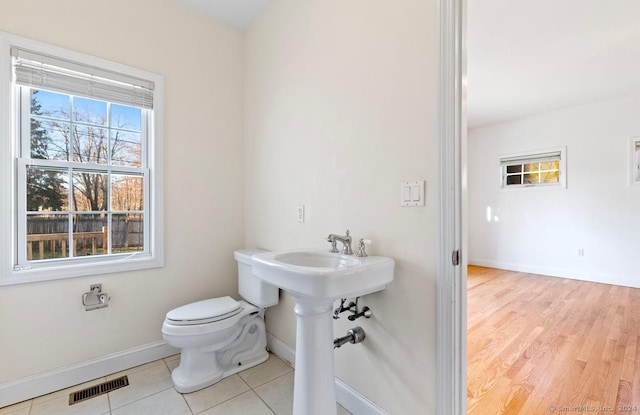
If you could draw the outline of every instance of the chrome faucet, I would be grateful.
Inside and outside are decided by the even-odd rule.
[[[336,246],[336,242],[338,241],[342,242],[343,246],[342,253],[344,255],[353,255],[351,244],[352,239],[350,235],[350,231],[348,229],[345,236],[333,234],[328,235],[327,241],[331,243],[331,248],[329,252],[333,253],[337,253],[339,252]]]

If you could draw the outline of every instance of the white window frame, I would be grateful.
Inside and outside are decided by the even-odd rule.
[[[0,32],[0,286],[101,274],[105,274],[162,267],[164,262],[163,195],[162,153],[164,84],[163,76],[106,60],[13,35]],[[26,245],[19,243],[19,231],[26,232],[21,228],[20,221],[25,212],[24,201],[19,201],[18,181],[24,173],[25,161],[19,160],[18,135],[19,127],[18,88],[14,86],[10,47],[21,48],[117,73],[154,82],[154,107],[148,125],[151,139],[147,147],[147,166],[145,182],[147,189],[145,203],[145,218],[148,222],[145,232],[145,253],[84,257],[75,260],[31,262],[24,265]]]
[[[557,147],[554,148],[508,154],[500,156],[498,162],[498,180],[499,188],[506,191],[534,189],[562,189],[567,187],[567,175],[566,152],[566,147]],[[516,164],[521,162],[524,163],[534,161],[537,159],[541,160],[555,157],[558,156],[559,166],[559,179],[557,183],[546,183],[511,185],[506,185],[506,163]]]
[[[629,182],[631,186],[640,186],[640,137],[631,137],[629,141],[629,161],[630,171]]]

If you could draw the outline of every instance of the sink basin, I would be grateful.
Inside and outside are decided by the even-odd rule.
[[[254,255],[252,268],[253,272],[257,277],[290,293],[318,298],[334,299],[360,296],[384,289],[393,279],[394,267],[394,259],[379,256],[358,257],[313,250],[298,250],[294,251],[268,252]]]

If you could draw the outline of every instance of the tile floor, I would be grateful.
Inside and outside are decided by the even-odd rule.
[[[174,391],[169,372],[179,364],[179,354],[165,359],[159,360],[80,385],[0,409],[0,415],[182,415],[292,415],[294,370],[288,365],[273,354],[265,363],[226,378],[214,385],[196,392],[182,395]],[[74,391],[127,374],[130,385],[114,391],[71,406],[68,405],[69,394]],[[338,415],[350,415],[348,411],[338,404]]]

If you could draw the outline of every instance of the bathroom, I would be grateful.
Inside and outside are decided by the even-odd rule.
[[[432,414],[436,406],[436,221],[437,1],[350,0],[276,0],[244,31],[195,12],[174,0],[114,0],[107,2],[27,0],[0,0],[0,32],[10,33],[163,75],[164,97],[162,178],[164,265],[158,268],[0,286],[0,397],[32,379],[60,382],[60,370],[125,356],[137,364],[163,357],[168,352],[159,329],[168,310],[189,302],[227,295],[238,298],[234,250],[248,246],[272,250],[306,247],[327,248],[326,235],[350,229],[353,237],[370,239],[369,254],[389,256],[396,261],[394,281],[385,290],[360,299],[374,311],[372,319],[357,321],[367,332],[366,342],[335,351],[335,376],[388,414]],[[265,319],[269,340],[295,349],[296,321],[291,297],[281,292],[279,305],[268,309]],[[401,207],[400,182],[426,180],[424,207]],[[109,307],[86,312],[80,297],[96,282],[111,296]],[[342,335],[355,324],[342,318],[334,323],[335,336]],[[2,205],[7,204],[6,177],[2,177]],[[297,206],[304,205],[304,222],[298,222]],[[5,237],[0,244],[6,253],[9,241]]]

